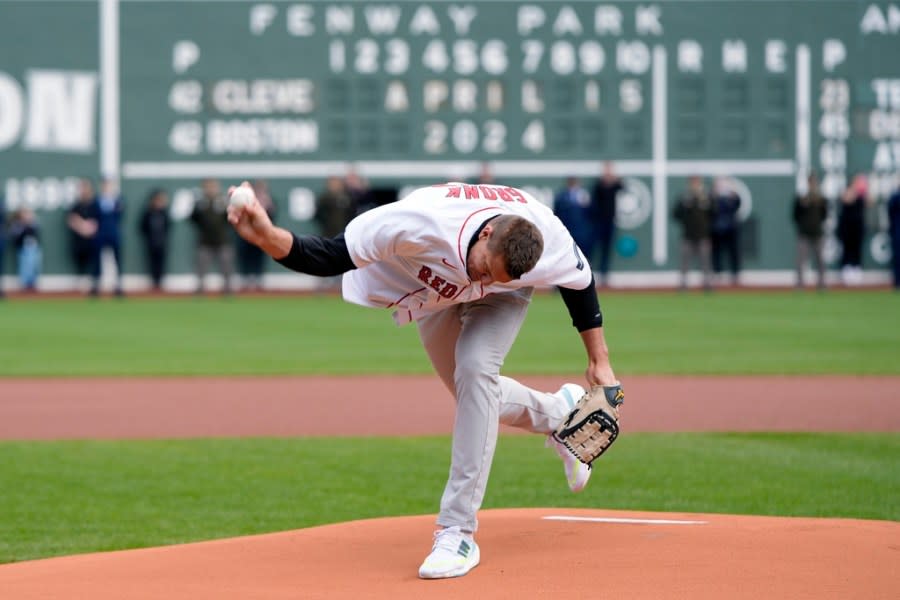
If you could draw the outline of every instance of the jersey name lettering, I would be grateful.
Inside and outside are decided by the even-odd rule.
[[[418,278],[436,291],[443,297],[448,299],[452,299],[458,290],[458,286],[448,282],[440,276],[436,276],[430,268],[426,266],[422,266],[418,274]]]
[[[464,198],[468,200],[476,200],[480,199],[491,200],[499,200],[508,202],[517,201],[521,203],[528,203],[521,191],[511,187],[484,185],[465,185],[458,186],[448,186],[447,191],[446,198]]]

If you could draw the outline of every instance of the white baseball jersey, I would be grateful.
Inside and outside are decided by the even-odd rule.
[[[477,300],[488,294],[506,292],[524,287],[557,286],[582,290],[590,284],[592,276],[591,268],[566,228],[550,209],[522,190],[505,186],[464,184],[452,182],[418,189],[399,201],[370,210],[352,220],[346,228],[345,237],[351,259],[358,268],[343,274],[343,298],[349,302],[367,306],[396,309],[393,317],[399,326],[454,304]],[[469,280],[466,267],[467,250],[472,236],[488,218],[504,214],[513,214],[531,221],[542,233],[544,244],[543,252],[535,267],[519,279],[506,283],[483,284]]]

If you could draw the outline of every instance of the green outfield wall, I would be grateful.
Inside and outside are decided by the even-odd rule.
[[[792,197],[809,168],[821,172],[826,193],[834,200],[856,172],[869,175],[872,199],[864,266],[882,273],[890,258],[884,204],[900,167],[900,2],[847,0],[578,2],[518,1],[153,1],[149,0],[53,1],[0,0],[0,189],[9,212],[24,206],[36,209],[43,231],[45,275],[69,274],[64,216],[79,177],[117,176],[127,202],[124,227],[126,272],[144,273],[136,222],[148,190],[158,185],[170,191],[175,225],[170,271],[191,273],[194,234],[186,219],[201,178],[217,177],[227,184],[255,178],[268,179],[279,206],[279,223],[298,231],[313,231],[313,201],[326,176],[354,168],[378,187],[398,189],[450,179],[474,179],[486,162],[499,182],[527,188],[549,203],[566,176],[577,175],[590,185],[606,160],[614,161],[627,186],[619,200],[619,235],[636,243],[635,255],[615,257],[615,270],[662,277],[677,270],[678,230],[670,219],[672,201],[692,174],[729,177],[743,200],[745,268],[753,273],[791,273],[795,239],[789,216]],[[831,235],[825,251],[833,264],[840,248]]]

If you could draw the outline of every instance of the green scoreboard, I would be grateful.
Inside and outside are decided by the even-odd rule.
[[[227,185],[244,179],[267,178],[279,205],[279,223],[298,231],[311,230],[314,198],[327,176],[353,169],[378,187],[405,189],[437,181],[473,179],[486,166],[499,182],[527,188],[548,204],[567,176],[579,176],[588,187],[610,160],[626,183],[617,207],[619,231],[638,251],[613,258],[620,281],[675,281],[678,230],[670,219],[672,203],[690,175],[727,177],[743,199],[745,265],[750,282],[789,283],[794,256],[790,204],[810,168],[820,172],[826,193],[834,202],[855,173],[868,175],[872,197],[865,265],[880,269],[889,259],[883,204],[900,170],[900,3],[869,0],[727,0],[563,2],[535,1],[334,1],[152,0],[48,1],[0,0],[0,181],[8,212],[24,205],[36,209],[44,230],[46,273],[68,273],[63,212],[72,201],[77,177],[118,176],[126,199],[126,271],[143,273],[135,222],[150,187],[168,188],[176,224],[172,271],[190,273],[193,238],[186,217],[200,179],[213,176]],[[826,251],[832,261],[840,249],[831,238]]]

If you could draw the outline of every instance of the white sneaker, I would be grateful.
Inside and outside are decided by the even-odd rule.
[[[586,486],[591,475],[591,467],[583,463],[563,444],[555,440],[551,434],[547,438],[545,446],[554,449],[563,462],[567,483],[571,491],[575,493],[580,492]],[[584,388],[578,384],[568,383],[562,386],[560,390],[553,395],[565,401],[570,409],[574,408],[575,403],[585,394]]]
[[[459,525],[435,531],[432,551],[419,568],[419,577],[425,579],[433,579],[457,577],[465,574],[480,563],[480,551],[472,536],[461,531]]]

